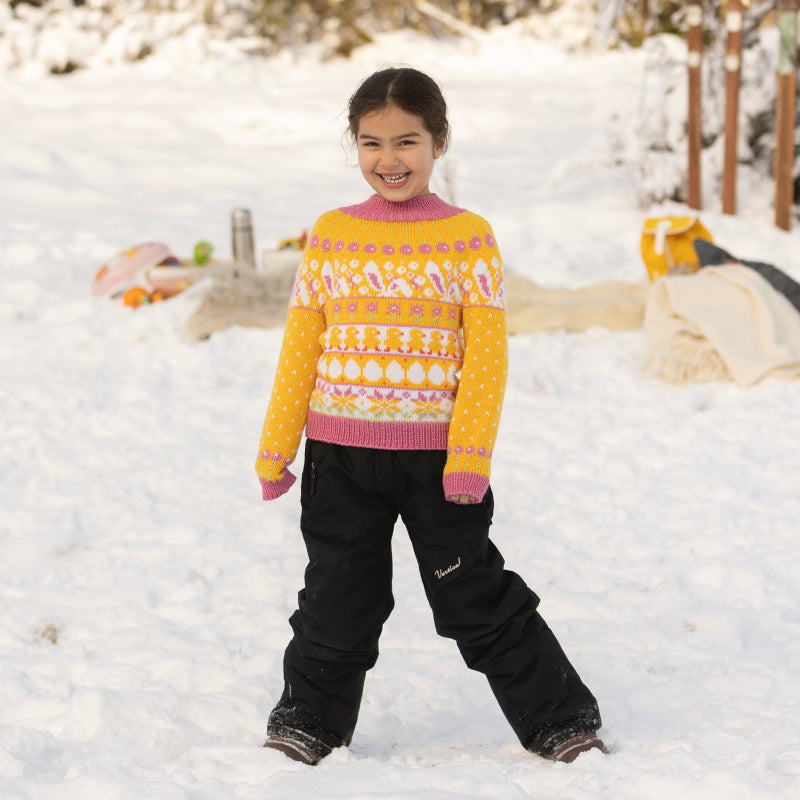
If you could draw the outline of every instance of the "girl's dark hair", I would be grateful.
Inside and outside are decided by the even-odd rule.
[[[445,151],[450,141],[450,128],[447,118],[447,106],[440,88],[432,78],[418,70],[407,67],[382,69],[364,80],[350,99],[348,106],[348,132],[352,140],[356,142],[361,118],[365,115],[393,104],[407,113],[420,117],[427,130],[431,133],[435,145]]]

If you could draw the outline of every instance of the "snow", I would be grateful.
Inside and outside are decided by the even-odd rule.
[[[642,331],[536,334],[512,338],[509,387],[493,472],[496,507],[492,536],[509,563],[542,597],[542,612],[600,702],[610,757],[590,754],[572,765],[550,764],[521,750],[482,677],[465,669],[453,643],[436,637],[402,525],[395,536],[397,606],[383,634],[381,659],[368,677],[361,718],[352,745],[311,770],[261,748],[267,713],[281,691],[281,657],[305,563],[298,527],[299,490],[265,506],[252,466],[282,331],[233,328],[193,345],[179,333],[189,305],[186,296],[134,311],[89,295],[92,275],[113,253],[141,241],[163,241],[184,257],[201,238],[228,256],[232,208],[251,208],[259,250],[308,227],[323,210],[365,199],[368,191],[342,141],[345,101],[362,76],[387,63],[413,63],[441,80],[452,109],[454,144],[435,175],[435,190],[491,220],[508,268],[545,285],[580,286],[604,280],[645,280],[637,243],[644,216],[685,211],[679,204],[641,205],[642,152],[635,133],[652,83],[646,51],[579,52],[534,37],[522,26],[510,26],[466,40],[429,42],[406,32],[387,35],[347,60],[320,62],[311,49],[258,60],[197,32],[179,35],[142,61],[101,65],[55,78],[30,69],[7,73],[0,85],[0,258],[3,280],[0,296],[0,799],[219,800],[279,799],[418,800],[569,798],[746,800],[800,797],[800,619],[797,562],[798,385],[770,379],[747,391],[722,383],[678,388],[643,379],[638,368],[646,348]],[[705,175],[703,221],[724,248],[800,276],[800,232],[774,228],[771,180],[742,168],[739,216],[722,216],[715,176]]]

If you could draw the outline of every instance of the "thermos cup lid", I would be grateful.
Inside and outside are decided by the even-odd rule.
[[[232,216],[232,222],[235,227],[243,227],[251,225],[251,214],[249,209],[241,208],[233,209]]]

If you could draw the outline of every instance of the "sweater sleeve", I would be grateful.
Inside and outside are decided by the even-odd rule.
[[[482,500],[489,485],[491,460],[498,431],[507,378],[508,356],[501,261],[495,248],[474,261],[471,273],[464,277],[462,322],[464,341],[464,355],[460,381],[448,435],[448,456],[444,472],[443,484],[446,497],[461,494],[471,495],[478,501]],[[490,233],[487,240],[494,246]]]
[[[274,383],[261,435],[255,469],[260,481],[264,500],[275,499],[288,491],[297,478],[286,468],[293,462],[300,444],[308,413],[309,401],[315,385],[317,364],[322,348],[320,340],[325,328],[325,317],[314,288],[316,281],[309,266],[304,261],[298,273],[289,307],[283,340]]]

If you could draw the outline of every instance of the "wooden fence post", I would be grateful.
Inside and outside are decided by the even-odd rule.
[[[742,36],[742,24],[743,20],[741,0],[728,0],[726,18],[727,40],[725,64],[726,76],[726,88],[724,158],[722,182],[722,212],[728,214],[736,214],[736,185],[739,99],[741,68]]]
[[[778,0],[778,23],[780,34],[780,42],[776,100],[776,112],[775,185],[775,225],[785,230],[791,230],[791,214],[793,194],[794,131],[796,72],[797,22],[798,0]]]
[[[701,185],[701,168],[700,163],[702,143],[701,100],[701,61],[702,39],[702,11],[701,0],[688,0],[687,16],[688,74],[688,117],[687,124],[688,146],[688,179],[687,202],[690,208],[698,209],[702,208]]]

